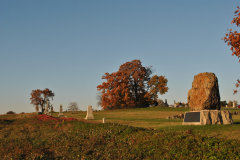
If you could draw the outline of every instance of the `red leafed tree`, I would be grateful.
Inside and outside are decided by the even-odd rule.
[[[140,60],[132,60],[134,61],[127,62],[120,66],[118,71],[110,74],[106,72],[102,79],[106,79],[106,82],[104,82],[100,85],[97,86],[97,90],[101,92],[101,105],[103,109],[115,109],[131,107],[141,107],[148,106],[151,101],[157,96],[152,96],[152,92],[148,92],[149,88],[154,88],[154,86],[150,87],[148,82],[151,80],[150,76],[152,73],[151,67],[143,67]],[[168,89],[164,91],[158,86],[161,91],[160,93],[165,93]],[[161,83],[167,83],[167,81]],[[156,94],[156,92],[153,93]]]
[[[231,28],[228,33],[227,32],[226,37],[221,38],[225,41],[226,44],[227,42],[228,46],[231,46],[232,56],[236,55],[239,59],[240,57],[240,33],[239,33],[236,31],[233,32]],[[231,22],[231,24],[234,23],[238,26],[236,27],[240,26],[240,10],[238,9],[240,9],[237,5],[237,10],[235,12],[235,17]],[[238,80],[237,79],[236,87],[238,88],[240,84],[240,81]],[[234,89],[234,93],[236,93],[239,91],[235,90]],[[239,61],[240,63],[240,58]]]
[[[52,98],[53,101],[54,93],[52,91],[47,88],[43,89],[45,90],[36,89],[38,90],[32,90],[31,96],[30,101],[31,99],[31,104],[35,105],[37,110],[38,106],[40,106],[42,110],[42,112],[43,112],[45,108],[45,103],[46,105],[47,101],[50,101],[49,98]]]

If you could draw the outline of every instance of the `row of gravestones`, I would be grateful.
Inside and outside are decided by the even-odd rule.
[[[93,115],[93,111],[92,106],[88,106],[87,110],[87,114],[85,119],[87,120],[90,119],[95,119]],[[47,101],[47,106],[44,112],[44,114],[49,115],[47,116],[51,116],[51,113],[49,113],[48,108],[48,103]],[[60,105],[60,111],[58,116],[60,117],[64,117],[62,109],[62,105]],[[106,121],[105,117],[104,119],[103,117],[103,123],[107,122]]]

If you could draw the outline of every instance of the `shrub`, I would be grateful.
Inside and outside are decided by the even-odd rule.
[[[9,111],[5,114],[15,114],[15,112],[11,111]]]

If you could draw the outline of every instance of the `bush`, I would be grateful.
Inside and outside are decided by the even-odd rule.
[[[5,114],[15,114],[15,112],[11,111],[9,111]]]

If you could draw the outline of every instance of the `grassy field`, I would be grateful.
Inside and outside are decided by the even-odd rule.
[[[122,110],[113,110],[93,112],[95,120],[84,120],[87,112],[79,112],[75,115],[68,111],[63,114],[69,118],[73,117],[79,119],[74,121],[67,121],[63,119],[55,118],[54,120],[42,121],[36,113],[9,115],[0,115],[0,151],[1,159],[98,159],[240,159],[240,142],[239,138],[240,124],[240,115],[233,115],[234,125],[217,125],[195,126],[181,126],[183,120],[170,120],[165,118],[169,116],[182,114],[189,110],[188,108],[178,108],[153,107],[149,108]],[[102,118],[106,118],[108,123],[102,124]],[[226,109],[232,111],[238,111],[238,109]],[[58,113],[53,113],[53,117],[57,117]]]
[[[194,126],[182,126],[183,120],[179,119],[166,119],[166,117],[183,114],[187,111],[189,111],[189,108],[179,108],[157,107],[148,107],[150,108],[131,109],[99,111],[97,112],[93,112],[95,119],[93,120],[87,120],[91,122],[102,123],[102,118],[106,118],[107,123],[116,123],[124,125],[127,125],[135,127],[152,128],[156,130],[178,131],[183,132],[192,129],[197,132],[204,136],[217,137],[221,138],[236,139],[240,139],[240,115],[233,115],[234,125],[216,125]],[[72,112],[64,112],[64,115],[68,117],[73,117],[79,119],[85,119],[87,112],[78,112],[78,114],[72,114]],[[228,110],[231,112],[236,111],[240,111],[240,109],[222,108],[222,110]],[[53,117],[57,117],[58,113],[53,113]]]

